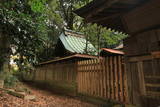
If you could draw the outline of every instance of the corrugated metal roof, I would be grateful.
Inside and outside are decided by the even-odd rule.
[[[67,35],[63,33],[59,36],[61,37],[59,37],[63,44],[65,48],[69,51],[73,53],[86,54],[85,49],[86,51],[86,39],[82,37],[79,37],[73,36],[69,34],[67,34]],[[88,41],[87,44],[88,42],[87,50],[87,54],[93,55],[97,55],[97,51],[95,47]]]
[[[124,52],[122,51],[117,50],[113,49],[103,48],[100,50],[105,51],[109,53],[118,54],[124,55]]]

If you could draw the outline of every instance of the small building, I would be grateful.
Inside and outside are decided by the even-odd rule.
[[[106,48],[102,48],[100,54],[100,56],[104,57],[111,56],[119,56],[117,55],[123,56],[124,54],[124,52],[119,50]]]
[[[80,54],[91,55],[96,56],[98,52],[94,46],[89,42],[91,41],[87,41],[85,38],[85,36],[79,33],[78,33],[71,31],[65,31],[64,33],[60,33],[62,34],[60,35],[55,49],[55,53],[56,57],[63,57],[72,55],[76,54]]]
[[[124,32],[130,35],[129,37],[124,40],[124,48],[127,73],[128,91],[129,98],[130,103],[143,107],[156,107],[160,105],[160,49],[160,0],[94,0],[82,8],[75,11],[75,13],[84,18],[86,22],[96,23],[105,27]]]

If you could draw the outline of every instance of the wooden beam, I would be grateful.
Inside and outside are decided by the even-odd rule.
[[[129,62],[134,62],[146,60],[150,60],[154,58],[150,55],[148,55],[146,56],[133,57],[129,58]]]
[[[151,87],[160,88],[160,84],[144,84],[148,87]]]
[[[101,12],[108,7],[110,7],[110,6],[120,0],[110,0],[112,1],[108,0],[109,1],[104,0],[103,2],[105,3],[99,8],[95,11],[90,12],[90,13],[86,18],[86,20],[90,19],[90,18],[100,12]]]
[[[160,51],[156,51],[158,52],[152,52],[151,55],[139,56],[135,57],[131,57],[129,58],[129,62],[134,62],[147,60],[158,59],[160,58]]]
[[[105,20],[106,20],[117,17],[121,15],[121,13],[117,13],[119,14],[110,15],[112,16],[105,16],[107,17],[103,16],[100,18],[99,17],[95,19],[92,18],[87,21],[92,22],[96,22],[94,23],[99,22],[101,22]]]
[[[145,78],[150,79],[160,79],[160,76],[145,76]]]
[[[128,4],[136,4],[138,3],[136,2],[140,0],[120,0],[119,2],[125,4],[123,3]]]
[[[153,52],[151,53],[154,58],[160,58],[160,51],[155,51],[157,52]]]
[[[152,96],[160,96],[160,92],[147,91],[147,95],[148,94]]]

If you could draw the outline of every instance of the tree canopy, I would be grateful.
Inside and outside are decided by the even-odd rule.
[[[73,13],[73,11],[85,5],[92,0],[6,0],[0,0],[0,25],[1,23],[0,30],[0,41],[4,41],[0,43],[0,68],[2,68],[3,62],[8,59],[10,55],[18,55],[20,58],[16,62],[21,65],[25,62],[23,56],[30,64],[35,64],[39,61],[49,60],[54,57],[54,48],[57,39],[59,35],[64,29],[68,29],[83,33],[86,35],[86,39],[92,42],[97,49],[104,47],[111,47],[115,46],[120,43],[122,39],[126,37],[126,35],[110,30],[112,29],[103,28],[94,24],[86,24],[80,17]]]

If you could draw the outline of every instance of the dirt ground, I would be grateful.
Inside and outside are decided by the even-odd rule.
[[[51,92],[35,88],[28,86],[27,87],[30,91],[31,89],[32,94],[36,96],[36,100],[31,101],[27,100],[24,100],[21,98],[16,97],[8,94],[4,91],[0,90],[0,107],[96,107],[96,105],[91,104],[81,101],[77,99],[72,98],[65,96],[67,97],[51,93]]]

